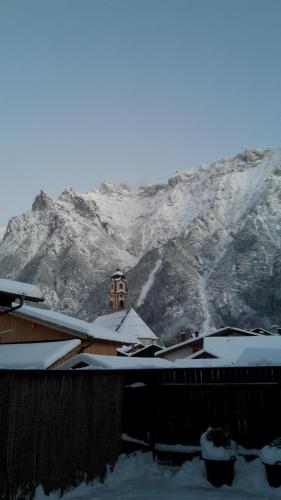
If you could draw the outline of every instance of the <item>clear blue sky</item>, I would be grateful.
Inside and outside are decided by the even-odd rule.
[[[0,4],[0,148],[1,182],[0,224],[5,224],[8,218],[29,208],[36,193],[42,188],[55,197],[69,184],[84,192],[104,180],[133,183],[164,181],[178,170],[190,168],[193,164],[208,163],[223,156],[234,154],[247,147],[281,146],[281,0],[3,0]]]

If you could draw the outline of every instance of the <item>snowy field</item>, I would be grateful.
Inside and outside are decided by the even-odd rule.
[[[172,467],[160,465],[154,462],[150,453],[138,453],[129,457],[121,456],[112,474],[108,474],[104,484],[96,483],[92,485],[82,484],[78,487],[68,492],[62,498],[66,500],[171,500],[276,500],[281,498],[281,488],[272,488],[268,486],[263,465],[258,459],[247,463],[243,458],[239,458],[236,464],[236,476],[232,487],[226,486],[219,488],[212,487],[206,480],[204,470],[204,464],[199,458],[186,462],[180,467]],[[58,493],[54,493],[49,496],[45,496],[41,488],[37,489],[36,500],[57,500],[61,498]]]

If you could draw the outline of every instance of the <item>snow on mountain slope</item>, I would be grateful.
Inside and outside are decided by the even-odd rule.
[[[0,239],[1,241],[4,235],[6,230],[6,227],[5,226],[1,226],[0,229]]]
[[[279,293],[281,232],[280,208],[281,168],[281,150],[248,150],[232,158],[218,161],[208,167],[198,167],[190,171],[178,173],[165,184],[148,185],[135,189],[123,184],[118,186],[107,183],[83,195],[68,187],[56,201],[42,191],[35,199],[31,211],[10,220],[3,239],[0,243],[0,276],[38,283],[47,298],[47,304],[55,309],[87,319],[92,319],[98,314],[106,310],[108,276],[117,264],[127,271],[130,293],[130,302],[137,305],[139,311],[157,333],[168,335],[182,327],[188,327],[205,330],[231,322],[244,327],[250,324],[269,327],[280,322],[281,293]]]

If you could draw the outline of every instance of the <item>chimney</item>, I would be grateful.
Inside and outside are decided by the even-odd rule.
[[[179,332],[178,336],[179,340],[179,343],[181,343],[185,341],[186,339],[186,332]]]
[[[188,328],[181,330],[178,334],[178,336],[179,342],[183,342],[191,338],[192,338],[192,332],[190,328]]]

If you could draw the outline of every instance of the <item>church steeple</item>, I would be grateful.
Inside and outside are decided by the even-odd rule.
[[[128,294],[127,281],[123,272],[117,267],[115,272],[111,276],[109,284],[109,310],[113,312],[118,310],[127,308],[127,296]]]

